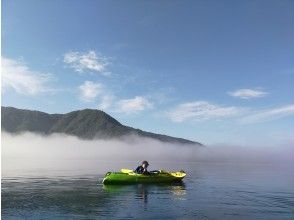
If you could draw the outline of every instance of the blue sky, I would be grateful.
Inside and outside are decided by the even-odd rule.
[[[40,1],[2,0],[2,105],[39,110],[51,113],[62,113],[85,108],[102,109],[123,123],[144,130],[192,139],[208,144],[221,143],[236,143],[241,144],[254,143],[265,144],[269,143],[294,142],[294,2],[290,1],[125,1],[84,1],[80,0],[66,1]]]

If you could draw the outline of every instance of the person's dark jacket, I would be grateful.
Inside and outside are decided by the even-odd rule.
[[[142,174],[146,174],[146,175],[150,173],[146,170],[148,169],[144,169],[143,166],[139,166],[135,169],[135,173]]]

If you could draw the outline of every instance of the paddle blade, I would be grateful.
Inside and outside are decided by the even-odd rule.
[[[121,172],[124,173],[131,173],[135,171],[128,169],[127,169],[121,169]]]

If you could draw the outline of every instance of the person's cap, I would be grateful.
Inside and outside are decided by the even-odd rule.
[[[144,164],[148,165],[150,164],[146,161],[143,161],[142,164]]]

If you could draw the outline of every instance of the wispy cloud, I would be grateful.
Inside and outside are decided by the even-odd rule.
[[[247,99],[258,98],[264,97],[268,95],[268,93],[259,88],[255,88],[257,89],[240,89],[235,91],[229,92],[227,93],[231,96],[243,99]]]
[[[248,116],[241,118],[240,121],[242,123],[257,123],[274,120],[284,117],[292,115],[294,115],[294,105],[287,105],[278,108],[268,109],[254,113]]]
[[[64,57],[63,61],[76,71],[81,73],[87,70],[96,72],[104,75],[108,75],[110,74],[107,70],[106,72],[106,67],[109,63],[107,58],[99,54],[92,50],[89,51],[85,53],[79,52],[69,52],[64,55]]]
[[[95,98],[103,93],[103,85],[100,83],[90,81],[86,81],[81,85],[79,87],[79,92],[80,90],[82,100],[86,101],[87,102],[93,101]]]
[[[167,115],[172,121],[177,122],[181,122],[189,120],[202,120],[215,119],[231,117],[236,115],[240,113],[242,109],[237,107],[232,106],[228,107],[223,107],[216,105],[210,103],[205,101],[198,101],[194,102],[190,102],[181,104],[177,106],[172,110],[167,113]]]
[[[103,110],[110,110],[112,106],[115,99],[115,97],[111,92],[107,90],[106,86],[101,83],[97,82],[90,81],[86,81],[78,87],[80,99],[85,102],[98,102],[98,109]]]
[[[99,103],[98,108],[102,110],[106,110],[110,108],[112,105],[115,98],[112,94],[104,94],[102,98],[101,97],[101,102]]]
[[[26,95],[37,95],[41,93],[46,92],[52,91],[47,84],[49,81],[53,79],[52,75],[39,72],[31,70],[24,62],[17,60],[10,59],[3,57],[1,58],[2,64],[2,88],[4,92],[9,89],[13,89],[18,93]]]
[[[141,96],[137,96],[131,99],[123,99],[119,101],[118,100],[116,111],[119,112],[128,114],[133,113],[137,113],[144,110],[149,109],[153,107],[153,103],[152,103],[146,98]]]

